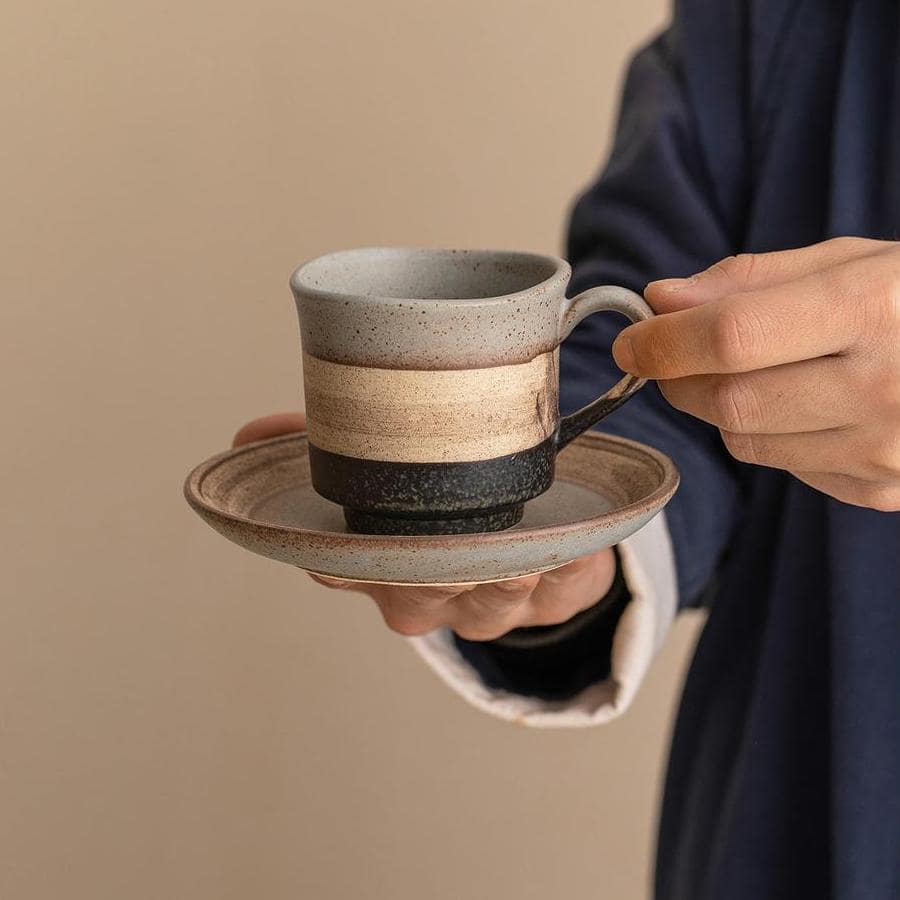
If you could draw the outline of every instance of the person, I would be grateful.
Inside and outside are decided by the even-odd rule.
[[[606,169],[573,207],[567,251],[574,268],[572,293],[603,282],[641,289],[659,317],[627,328],[603,314],[587,318],[561,349],[561,407],[572,410],[592,399],[600,371],[621,369],[658,380],[600,426],[660,448],[679,465],[683,485],[662,516],[624,545],[546,573],[495,584],[438,588],[366,587],[390,627],[410,638],[446,681],[483,709],[533,724],[590,724],[622,713],[674,609],[706,604],[710,612],[689,672],[673,737],[658,837],[655,895],[660,900],[804,900],[888,900],[900,896],[900,242],[900,12],[889,0],[839,0],[818,4],[781,0],[681,0],[669,28],[634,57],[627,75],[616,137]],[[302,427],[302,416],[287,414],[251,422],[236,435],[238,444]]]

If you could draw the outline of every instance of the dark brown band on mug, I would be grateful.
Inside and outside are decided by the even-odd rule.
[[[323,450],[309,443],[309,458],[313,487],[323,496],[345,507],[371,513],[414,519],[438,519],[473,515],[485,510],[517,505],[542,493],[550,487],[554,476],[555,442],[553,436],[531,448],[504,456],[473,462],[427,463],[388,462],[354,458]]]

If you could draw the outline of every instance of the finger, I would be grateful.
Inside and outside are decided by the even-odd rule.
[[[311,572],[307,572],[307,575],[314,581],[322,585],[331,589],[352,589],[354,585],[359,583],[357,583],[329,576],[326,576]]]
[[[528,585],[510,585],[498,588],[482,585],[473,585],[455,596],[443,600],[431,594],[415,597],[375,592],[373,596],[381,611],[386,623],[392,630],[407,636],[421,635],[445,626],[451,627],[461,638],[472,640],[488,640],[496,638],[521,624],[522,617],[518,612],[533,588]]]
[[[860,423],[865,410],[848,369],[848,361],[841,357],[821,357],[817,359],[733,375],[697,375],[659,382],[659,387],[669,403],[676,408],[725,430],[740,433],[789,433],[817,431]]]
[[[900,436],[877,422],[869,425],[834,429],[802,434],[737,434],[723,430],[721,434],[729,453],[740,461],[798,472],[845,475],[860,479],[900,486]]]
[[[337,590],[362,594],[372,598],[375,584],[368,582],[336,578],[329,576],[324,576],[317,573],[307,572],[310,578],[317,583],[331,590]]]
[[[437,629],[451,624],[452,611],[449,605],[443,604],[433,608],[415,607],[405,604],[396,603],[383,596],[373,596],[386,625],[393,631],[405,637],[421,636]]]
[[[320,584],[331,589],[354,591],[366,594],[381,602],[399,607],[422,608],[433,608],[447,603],[460,594],[473,588],[473,584],[421,585],[399,585],[387,583],[360,581],[349,579],[343,579],[311,572],[307,572],[310,578]]]
[[[745,253],[723,259],[701,272],[686,278],[665,279],[649,283],[645,290],[645,299],[657,313],[668,313],[709,302],[725,295],[781,285],[852,259],[857,259],[890,247],[892,242],[849,237],[841,237],[798,249],[756,254]]]
[[[294,432],[303,431],[306,426],[306,417],[304,412],[288,412],[275,414],[253,420],[240,428],[233,438],[232,446],[237,447],[253,442]]]
[[[452,603],[455,598],[472,589],[475,585],[409,586],[401,586],[372,583],[365,585],[365,591],[377,604],[388,627],[400,634],[407,636],[421,635],[450,623],[453,612]]]
[[[454,610],[449,624],[460,637],[470,640],[492,640],[515,628],[528,624],[528,601],[541,579],[540,574],[525,577],[479,585],[472,590],[456,598],[451,605]]]
[[[461,595],[474,589],[477,585],[469,584],[426,585],[399,585],[373,582],[366,585],[367,592],[375,598],[400,608],[407,607],[411,609],[429,609],[448,604]]]
[[[592,606],[607,594],[614,580],[616,563],[613,551],[609,549],[577,560],[561,568],[545,573],[530,599],[531,612],[528,624],[539,625],[554,625],[567,621],[579,612]]]
[[[607,593],[615,577],[615,559],[612,549],[607,549],[546,572],[511,582],[503,582],[482,586],[453,602],[456,613],[449,625],[462,637],[471,640],[493,640],[514,628],[563,623],[595,603]]]
[[[843,475],[802,472],[794,472],[795,477],[806,484],[842,502],[884,512],[900,512],[900,489],[899,485],[882,482],[875,482]]]
[[[668,379],[700,374],[745,372],[841,352],[859,341],[863,323],[858,312],[867,275],[847,264],[839,268],[810,275],[784,286],[730,295],[711,303],[661,316],[632,325],[621,332],[613,347],[614,358],[621,369],[643,377]]]
[[[745,463],[791,471],[848,475],[863,478],[869,468],[859,452],[860,441],[855,428],[793,434],[739,434],[727,431],[721,432],[726,448],[735,459]]]

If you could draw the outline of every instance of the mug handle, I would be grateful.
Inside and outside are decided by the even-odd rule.
[[[560,341],[564,340],[581,320],[594,312],[611,311],[621,313],[633,323],[654,317],[653,311],[637,293],[621,287],[611,286],[597,286],[589,289],[566,301],[560,327]],[[646,383],[646,379],[627,374],[600,397],[570,415],[561,417],[556,436],[557,449],[561,449],[577,436],[604,418],[628,400]]]

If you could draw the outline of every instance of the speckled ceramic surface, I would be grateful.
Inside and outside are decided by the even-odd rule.
[[[311,479],[316,492],[344,507],[347,524],[356,532],[421,535],[501,530],[519,521],[524,503],[545,491],[552,484],[556,452],[633,395],[644,381],[628,375],[602,397],[561,420],[558,408],[558,347],[579,320],[596,311],[614,311],[635,322],[654,314],[638,294],[617,286],[595,286],[571,299],[566,295],[571,269],[561,258],[512,251],[370,248],[329,253],[297,269],[290,280],[300,320]]]
[[[479,534],[389,536],[348,533],[340,507],[317,495],[310,483],[306,434],[285,436],[227,451],[199,465],[187,478],[184,494],[192,507],[211,526],[233,542],[253,552],[321,574],[362,581],[429,584],[489,581],[542,571],[612,545],[633,533],[663,508],[678,486],[678,474],[672,462],[662,453],[638,443],[590,432],[577,438],[558,455],[556,479],[548,491],[525,504],[525,514],[519,525],[504,531]]]

